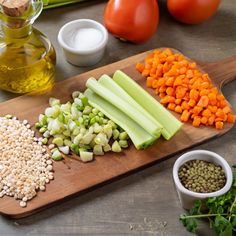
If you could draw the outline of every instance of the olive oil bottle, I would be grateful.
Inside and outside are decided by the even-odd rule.
[[[54,81],[56,57],[54,48],[46,36],[32,26],[34,21],[38,17],[42,10],[43,5],[41,0],[20,0],[22,1],[10,0],[6,1],[0,0],[0,18],[1,22],[0,37],[0,89],[1,89],[15,93],[26,93],[35,94],[47,92],[53,87]]]

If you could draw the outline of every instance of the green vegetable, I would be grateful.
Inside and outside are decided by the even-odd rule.
[[[136,122],[144,129],[153,136],[157,138],[160,137],[161,133],[161,129],[162,127],[151,120],[144,114],[139,112],[139,110],[138,110],[129,103],[119,97],[104,86],[100,84],[97,80],[93,78],[89,78],[86,83],[86,86],[92,90],[95,93],[103,98],[109,102],[121,111],[122,111],[128,116]]]
[[[60,147],[61,146],[63,146],[63,142],[64,143],[62,138],[61,137],[57,137],[53,139],[52,143],[55,144]]]
[[[42,0],[43,2],[43,7],[44,9],[48,9],[62,6],[70,4],[74,4],[75,3],[86,1],[87,0]]]
[[[59,150],[57,149],[55,149],[52,154],[52,159],[56,161],[59,161],[63,159],[63,157]]]
[[[208,219],[210,228],[211,228],[215,231],[217,235],[222,236],[232,236],[236,229],[236,166],[233,166],[233,183],[230,190],[226,194],[216,197],[209,198],[202,200],[197,200],[192,208],[189,213],[180,215],[180,220],[189,232],[196,233],[197,227],[198,226],[197,221],[199,219]]]
[[[115,152],[121,152],[122,150],[118,142],[116,140],[112,145],[112,151]]]
[[[177,119],[159,103],[147,92],[144,89],[128,76],[126,74],[119,70],[118,70],[114,73],[113,78],[113,80],[121,87],[140,105],[158,121],[163,127],[161,131],[164,138],[168,140],[181,128],[182,124],[178,119]]]
[[[58,147],[60,152],[67,155],[71,151],[80,156],[81,149],[83,152],[94,150],[94,154],[99,155],[103,155],[105,151],[111,150],[110,143],[114,140],[113,136],[113,130],[117,130],[114,134],[117,136],[116,139],[121,140],[119,136],[121,129],[112,121],[105,117],[103,113],[90,105],[87,97],[82,93],[76,91],[72,93],[73,102],[67,102],[64,104],[60,104],[60,100],[53,98],[49,98],[50,107],[46,108],[45,115],[41,114],[39,116],[39,122],[35,125],[43,135],[42,143],[46,144],[52,135],[52,144],[54,144]],[[124,131],[123,138],[128,139],[128,136]],[[124,143],[123,147],[127,147]]]
[[[88,162],[93,160],[93,153],[92,152],[80,151],[80,159],[84,162]]]
[[[152,144],[156,139],[156,138],[151,135],[141,127],[133,120],[129,117],[124,114],[124,112],[123,112],[101,97],[96,94],[92,91],[92,90],[88,89],[85,92],[85,94],[88,98],[91,105],[96,108],[103,112],[103,113],[126,131],[137,149],[142,149],[146,148]],[[119,131],[113,131],[113,134],[117,139],[119,135]]]
[[[99,78],[98,83],[99,83],[111,91],[111,92],[120,97],[128,103],[134,107],[141,113],[145,115],[149,119],[158,126],[161,127],[162,127],[158,121],[154,119],[151,115],[128,94],[123,88],[116,83],[113,79],[106,75],[104,75]]]

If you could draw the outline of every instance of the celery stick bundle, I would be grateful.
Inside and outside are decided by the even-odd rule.
[[[87,1],[85,0],[42,0],[43,2],[43,8],[46,9],[53,8],[61,6],[70,4],[75,3],[81,2],[83,1]]]
[[[86,84],[88,88],[85,92],[85,94],[88,98],[91,105],[102,111],[104,114],[115,122],[126,131],[137,149],[143,149],[151,145],[162,134],[165,139],[169,140],[180,128],[182,124],[169,112],[141,87],[124,73],[117,70],[112,79],[108,75],[103,75],[98,81],[93,78],[89,79]]]

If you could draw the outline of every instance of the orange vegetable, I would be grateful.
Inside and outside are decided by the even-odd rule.
[[[205,96],[201,96],[199,101],[198,101],[197,105],[201,107],[207,107],[209,102],[209,100],[208,96],[204,95]]]
[[[223,95],[211,82],[208,74],[202,72],[197,68],[197,64],[187,58],[183,55],[178,53],[174,53],[168,48],[162,50],[156,49],[146,57],[144,64],[140,63],[136,63],[136,69],[145,77],[147,77],[146,86],[155,89],[155,93],[158,94],[161,99],[161,103],[165,105],[169,109],[179,113],[181,121],[185,122],[192,121],[192,125],[196,127],[203,125],[211,125],[218,129],[222,129],[224,125],[224,122],[235,123],[236,118]]]

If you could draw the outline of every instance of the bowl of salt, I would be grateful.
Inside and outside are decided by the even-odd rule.
[[[60,30],[58,34],[58,41],[63,50],[66,60],[70,63],[77,66],[90,66],[95,64],[100,61],[104,54],[108,39],[108,34],[106,28],[101,24],[93,20],[87,19],[79,19],[66,23]]]

